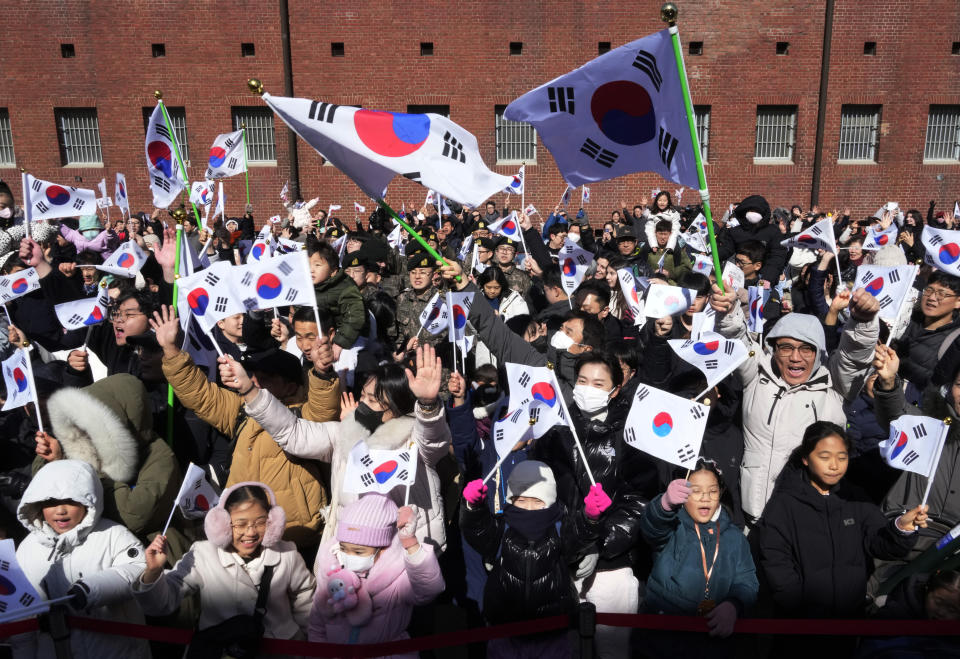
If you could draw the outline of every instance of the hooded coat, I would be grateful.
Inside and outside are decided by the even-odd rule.
[[[771,214],[769,204],[761,195],[751,195],[744,199],[735,209],[734,214],[739,222],[739,226],[726,228],[718,235],[718,253],[721,263],[734,256],[739,245],[749,240],[757,240],[766,244],[767,249],[763,261],[763,266],[760,272],[760,278],[772,283],[776,283],[787,264],[788,250],[782,246],[780,241],[786,238],[776,225],[770,223]],[[758,212],[763,216],[759,223],[752,224],[744,218],[748,211]]]
[[[19,520],[29,533],[17,550],[17,560],[31,584],[47,600],[65,596],[73,584],[80,583],[87,596],[88,605],[79,615],[110,621],[143,624],[144,618],[139,606],[130,602],[130,588],[145,567],[143,547],[137,538],[120,524],[102,518],[103,489],[96,473],[89,464],[76,460],[53,461],[37,472],[24,494],[17,512]],[[150,657],[147,641],[71,629],[69,643],[74,659],[137,659]],[[42,503],[49,500],[69,500],[85,506],[87,513],[79,525],[60,535],[43,520]],[[15,658],[52,659],[56,656],[51,636],[38,632],[12,638]]]

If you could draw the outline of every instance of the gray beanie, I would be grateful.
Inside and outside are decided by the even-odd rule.
[[[556,482],[552,471],[548,465],[540,461],[534,460],[526,460],[516,465],[509,475],[507,485],[507,499],[512,502],[514,497],[522,496],[540,499],[548,507],[556,503]]]
[[[789,313],[781,318],[766,337],[766,341],[770,343],[778,338],[791,338],[817,347],[819,352],[822,357],[826,350],[824,330],[820,320],[813,315],[797,313]]]

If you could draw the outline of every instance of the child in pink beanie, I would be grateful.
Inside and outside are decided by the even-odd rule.
[[[341,511],[335,539],[321,545],[317,560],[317,587],[308,627],[309,641],[360,644],[395,641],[408,638],[406,631],[414,606],[428,603],[444,590],[444,582],[432,547],[420,544],[414,534],[417,514],[408,505],[400,508],[388,497],[377,494],[367,494]]]

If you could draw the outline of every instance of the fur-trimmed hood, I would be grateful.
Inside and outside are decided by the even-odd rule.
[[[141,460],[141,450],[157,437],[152,426],[152,414],[147,393],[141,381],[130,374],[119,374],[104,379],[84,388],[63,388],[49,398],[47,406],[54,437],[60,442],[66,458],[80,460],[89,464],[101,474],[114,480],[129,483],[135,481]]]

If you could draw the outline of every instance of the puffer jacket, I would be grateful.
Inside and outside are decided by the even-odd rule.
[[[765,244],[767,249],[763,259],[763,266],[760,273],[760,278],[772,283],[776,283],[787,264],[788,258],[788,250],[780,244],[786,237],[780,231],[778,226],[771,224],[769,220],[769,206],[766,206],[765,218],[755,226],[740,218],[740,226],[724,228],[718,235],[718,253],[721,263],[734,256],[739,245],[749,240],[757,240]],[[737,209],[738,216],[748,210],[755,210],[763,212],[761,208],[756,208],[752,206],[748,209],[741,204]]]
[[[88,606],[79,615],[110,621],[144,624],[143,614],[138,604],[130,602],[130,588],[145,567],[143,546],[131,532],[119,524],[102,518],[103,491],[96,473],[90,465],[78,460],[53,461],[39,471],[26,489],[17,512],[20,522],[29,532],[17,550],[17,560],[31,584],[47,600],[65,596],[74,583],[80,583],[87,596]],[[151,657],[147,641],[121,636],[105,635],[71,628],[69,642],[74,659],[137,659]],[[88,510],[83,520],[67,533],[59,534],[43,520],[41,503],[53,499],[70,500],[83,505]],[[34,632],[11,638],[15,657],[26,659],[54,659],[56,655],[51,637],[47,633]]]
[[[955,318],[949,323],[934,330],[927,330],[923,328],[921,315],[918,320],[917,313],[903,334],[897,341],[895,347],[900,360],[899,375],[922,391],[930,381],[939,360],[939,351],[945,339],[952,333],[960,328],[960,318]]]
[[[666,247],[667,250],[672,250],[676,245],[680,234],[681,226],[681,217],[679,212],[673,208],[668,208],[653,214],[649,208],[643,209],[644,227],[644,234],[647,246],[656,246],[655,228],[656,224],[662,220],[666,220],[671,222],[671,234]]]
[[[361,334],[367,319],[363,298],[355,282],[341,269],[326,281],[315,286],[316,299],[318,308],[325,309],[330,313],[336,332],[333,343],[347,349],[352,348]]]
[[[322,510],[328,499],[318,465],[285,453],[258,422],[244,413],[242,399],[238,394],[212,384],[184,351],[162,362],[163,371],[183,405],[196,413],[198,417],[235,441],[227,486],[248,481],[264,483],[272,489],[287,515],[287,527],[283,538],[296,543],[301,547],[315,546],[319,540],[317,535],[323,523]],[[304,404],[300,395],[280,406],[302,414],[306,420],[325,421],[339,417],[339,388],[336,380],[326,380],[310,375],[311,394]]]
[[[263,427],[275,443],[285,454],[305,460],[314,460],[330,463],[331,477],[330,507],[325,513],[326,523],[321,543],[335,538],[341,508],[357,500],[359,495],[344,491],[344,478],[350,453],[359,441],[364,441],[370,449],[395,450],[415,443],[417,450],[417,477],[410,491],[409,503],[420,509],[416,534],[421,542],[433,545],[439,554],[445,549],[446,539],[441,482],[435,466],[448,453],[451,437],[442,406],[435,416],[425,417],[417,404],[414,414],[388,420],[371,433],[355,420],[354,412],[350,412],[342,422],[315,423],[305,417],[299,419],[269,392],[261,390],[255,399],[246,405],[246,412]],[[404,505],[405,489],[397,486],[388,494],[398,506]],[[311,372],[311,400],[314,396],[316,376]]]
[[[744,341],[753,355],[742,362],[736,371],[743,384],[743,409],[744,452],[741,470],[741,491],[744,512],[755,518],[760,517],[766,503],[772,495],[776,479],[795,447],[800,445],[804,430],[813,422],[824,419],[845,426],[844,401],[854,389],[858,389],[872,360],[879,331],[878,320],[866,323],[851,320],[842,333],[839,348],[830,355],[826,365],[816,366],[806,383],[791,387],[777,373],[770,355],[748,335],[740,305],[735,305],[733,312],[717,315],[717,332],[728,338],[738,338]]]
[[[695,532],[697,524],[681,506],[678,510],[665,511],[661,504],[662,495],[658,495],[647,507],[640,524],[643,537],[655,552],[653,568],[648,580],[644,606],[648,613],[676,615],[696,615],[698,606],[706,597],[718,603],[729,601],[735,605],[740,615],[755,603],[759,586],[755,567],[746,536],[733,524],[725,509],[721,507],[717,521],[699,524],[700,536]],[[709,594],[705,596],[706,582],[702,567],[703,554],[711,560],[716,550],[716,559],[709,584]],[[702,545],[703,553],[696,547]]]
[[[805,469],[791,466],[785,469],[776,493],[769,503],[757,530],[759,541],[759,563],[770,589],[775,604],[781,615],[824,618],[861,616],[864,612],[867,581],[873,558],[892,560],[905,557],[917,539],[918,533],[905,534],[896,529],[893,520],[888,520],[877,506],[867,500],[863,493],[842,481],[825,496],[814,488]]]

